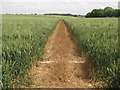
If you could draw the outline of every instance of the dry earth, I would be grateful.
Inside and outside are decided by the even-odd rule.
[[[34,79],[33,84],[29,86],[32,88],[95,88],[95,84],[93,81],[93,79],[91,73],[91,65],[88,59],[87,59],[81,55],[80,54],[80,49],[77,47],[72,39],[68,29],[63,20],[61,20],[57,25],[53,33],[49,38],[45,47],[46,51],[43,61],[38,61],[32,68],[29,72],[30,77]]]

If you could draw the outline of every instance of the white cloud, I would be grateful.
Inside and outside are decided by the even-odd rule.
[[[1,2],[119,2],[120,0],[1,0]]]
[[[86,0],[83,1],[79,0],[44,0],[44,3],[43,0],[4,0],[4,2],[2,2],[2,12],[5,13],[37,13],[41,14],[46,13],[65,13],[80,14],[85,14],[92,10],[92,9],[97,8],[103,8],[107,6],[110,6],[114,8],[118,8],[118,2],[107,2],[110,1],[119,1],[117,0],[88,0],[90,1]],[[99,2],[99,1],[103,1],[104,2]],[[94,2],[95,1],[97,2]]]

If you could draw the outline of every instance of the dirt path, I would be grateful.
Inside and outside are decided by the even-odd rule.
[[[94,84],[91,77],[91,72],[90,68],[91,68],[89,61],[80,55],[79,56],[78,50],[79,50],[72,40],[68,29],[65,24],[64,21],[61,20],[56,27],[55,31],[53,32],[52,36],[50,36],[47,43],[45,48],[46,50],[45,59],[44,61],[40,61],[36,63],[37,64],[33,66],[29,73],[30,75],[34,80],[33,85],[31,85],[31,88],[93,88],[94,86]]]

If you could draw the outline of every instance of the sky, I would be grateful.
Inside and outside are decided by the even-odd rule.
[[[68,13],[75,14],[86,15],[86,14],[94,9],[103,9],[108,6],[115,8],[118,8],[118,4],[119,0],[0,0],[0,13],[15,13],[13,14],[19,13],[19,14],[21,13],[26,14],[24,13],[29,14],[35,13],[39,14],[52,13]]]

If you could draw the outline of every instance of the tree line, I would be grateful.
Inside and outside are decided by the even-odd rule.
[[[114,9],[111,7],[106,7],[103,9],[96,9],[92,10],[92,12],[87,13],[86,17],[120,17],[120,9]]]
[[[63,16],[67,16],[80,17],[85,17],[85,15],[77,15],[73,14],[75,15],[69,13],[65,14],[52,13],[47,13],[49,14],[42,14],[45,15],[56,15]],[[6,13],[6,15],[43,15],[41,14],[34,13],[32,14],[16,14],[18,13],[14,14]]]
[[[65,14],[52,13],[47,13],[49,14],[43,14],[46,15],[55,15],[66,16],[70,16],[77,17],[81,16],[82,18],[82,15],[74,15],[69,13]]]

